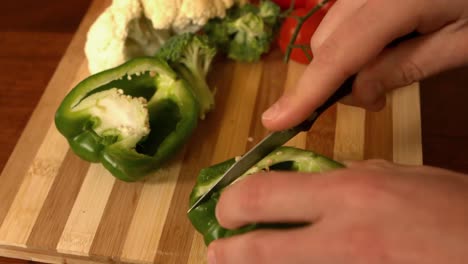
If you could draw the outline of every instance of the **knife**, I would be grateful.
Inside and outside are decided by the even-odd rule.
[[[274,150],[288,141],[301,132],[307,132],[311,127],[320,115],[324,112],[331,106],[347,95],[351,94],[352,88],[356,75],[352,75],[342,84],[328,100],[314,111],[309,118],[308,118],[300,124],[290,129],[270,133],[269,135],[251,149],[227,170],[224,175],[217,180],[213,186],[192,205],[188,211],[189,212],[210,196],[215,191],[224,188],[241,176],[253,166]],[[404,41],[414,39],[421,35],[415,31],[396,39],[390,43],[387,47],[390,48],[394,47]]]
[[[224,175],[217,180],[213,186],[192,205],[188,211],[189,212],[210,196],[215,191],[227,186],[241,176],[253,166],[274,150],[287,142],[301,132],[307,132],[311,127],[320,115],[324,112],[331,106],[347,95],[351,93],[353,84],[357,75],[353,75],[344,82],[327,101],[318,108],[304,121],[300,124],[292,128],[286,130],[274,132],[271,133],[251,149],[226,171]]]

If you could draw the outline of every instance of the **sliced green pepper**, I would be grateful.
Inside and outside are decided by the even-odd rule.
[[[187,83],[178,77],[176,73],[162,60],[155,58],[136,58],[118,67],[91,76],[82,81],[68,93],[56,112],[55,123],[58,130],[68,141],[71,148],[78,156],[87,161],[94,162],[99,162],[116,177],[125,181],[136,181],[158,168],[168,159],[176,153],[187,140],[196,126],[199,113],[199,107]]]
[[[327,158],[309,151],[296,148],[283,146],[277,149],[267,156],[248,171],[240,178],[237,181],[252,174],[264,171],[272,170],[285,171],[312,172],[322,172],[344,167],[343,165]],[[195,229],[202,234],[206,245],[217,239],[229,237],[262,228],[288,228],[301,226],[308,223],[263,223],[251,224],[235,230],[229,230],[222,227],[218,222],[215,215],[215,208],[222,190],[213,193],[210,198],[189,212],[188,217]],[[201,170],[190,196],[189,206],[191,206],[205,193],[213,186],[216,182],[234,163],[236,159],[231,159],[226,161]]]

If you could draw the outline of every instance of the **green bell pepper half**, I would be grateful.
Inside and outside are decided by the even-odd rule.
[[[249,175],[260,172],[272,170],[277,171],[286,171],[309,172],[311,173],[328,171],[344,167],[342,164],[320,155],[313,152],[292,147],[283,146],[278,148],[255,165],[235,182],[241,180]],[[188,213],[188,217],[195,229],[202,234],[206,245],[219,238],[225,238],[263,228],[290,228],[302,226],[308,223],[261,223],[251,224],[235,230],[229,230],[222,227],[218,222],[215,215],[215,210],[218,200],[223,189],[214,192],[206,201],[205,201]],[[191,193],[189,201],[190,208],[203,194],[207,192],[226,171],[235,163],[235,159],[231,159],[201,170],[199,174],[195,185]]]
[[[67,140],[72,150],[81,158],[90,162],[100,163],[117,178],[126,181],[137,181],[149,173],[161,167],[165,161],[175,154],[183,145],[189,137],[197,124],[199,112],[199,107],[187,83],[182,79],[162,60],[155,58],[143,57],[128,61],[120,66],[90,76],[82,81],[67,94],[56,112],[55,119],[55,124],[58,130]],[[88,111],[80,111],[78,106],[84,99],[94,94],[116,88],[125,95],[134,98],[146,98],[150,132],[134,146],[129,146],[125,141],[112,136],[99,135],[94,128],[102,122]]]

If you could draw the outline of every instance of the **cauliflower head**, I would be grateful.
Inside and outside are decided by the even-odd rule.
[[[249,0],[113,0],[112,4],[101,14],[90,28],[87,35],[87,41],[85,45],[85,53],[88,60],[88,68],[91,74],[115,67],[133,58],[141,56],[153,56],[162,45],[173,35],[188,32],[194,32],[200,29],[212,18],[221,18],[225,17],[227,10],[235,4],[244,4]]]
[[[85,53],[88,60],[88,68],[91,74],[115,67],[123,63],[132,58],[140,56],[147,56],[154,55],[162,44],[173,35],[169,29],[155,29],[150,20],[145,17],[142,4],[140,0],[114,0],[110,6],[101,14],[90,28],[87,35],[87,40],[85,46]]]
[[[147,17],[151,20],[156,29],[165,29],[169,28],[178,33],[191,32],[195,32],[205,25],[209,19],[218,17],[221,18],[225,17],[227,9],[231,8],[235,4],[243,4],[249,1],[247,0],[174,0],[170,1],[164,0],[141,0]]]

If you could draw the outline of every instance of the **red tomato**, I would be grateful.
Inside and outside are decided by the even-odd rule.
[[[306,0],[305,7],[308,11],[309,10],[313,8],[318,5],[318,4],[322,2],[322,0]],[[336,1],[337,0],[331,0],[320,9],[324,10],[326,13],[331,8]]]
[[[274,2],[279,5],[282,9],[288,9],[291,5],[292,0],[271,0]],[[295,8],[301,8],[305,7],[306,3],[307,0],[295,0]]]
[[[326,13],[320,9],[319,11],[313,14],[303,25],[300,30],[295,42],[296,45],[305,45],[306,47],[310,47],[310,40],[313,35],[324,17]],[[296,19],[292,17],[288,17],[281,26],[279,38],[279,46],[284,54],[293,35],[298,23]],[[300,63],[306,64],[310,63],[306,55],[302,49],[298,48],[294,48],[291,53],[291,59]],[[308,10],[304,8],[299,8],[292,12],[291,16],[298,16],[302,17],[307,14]],[[307,51],[312,57],[312,52],[308,48]]]

